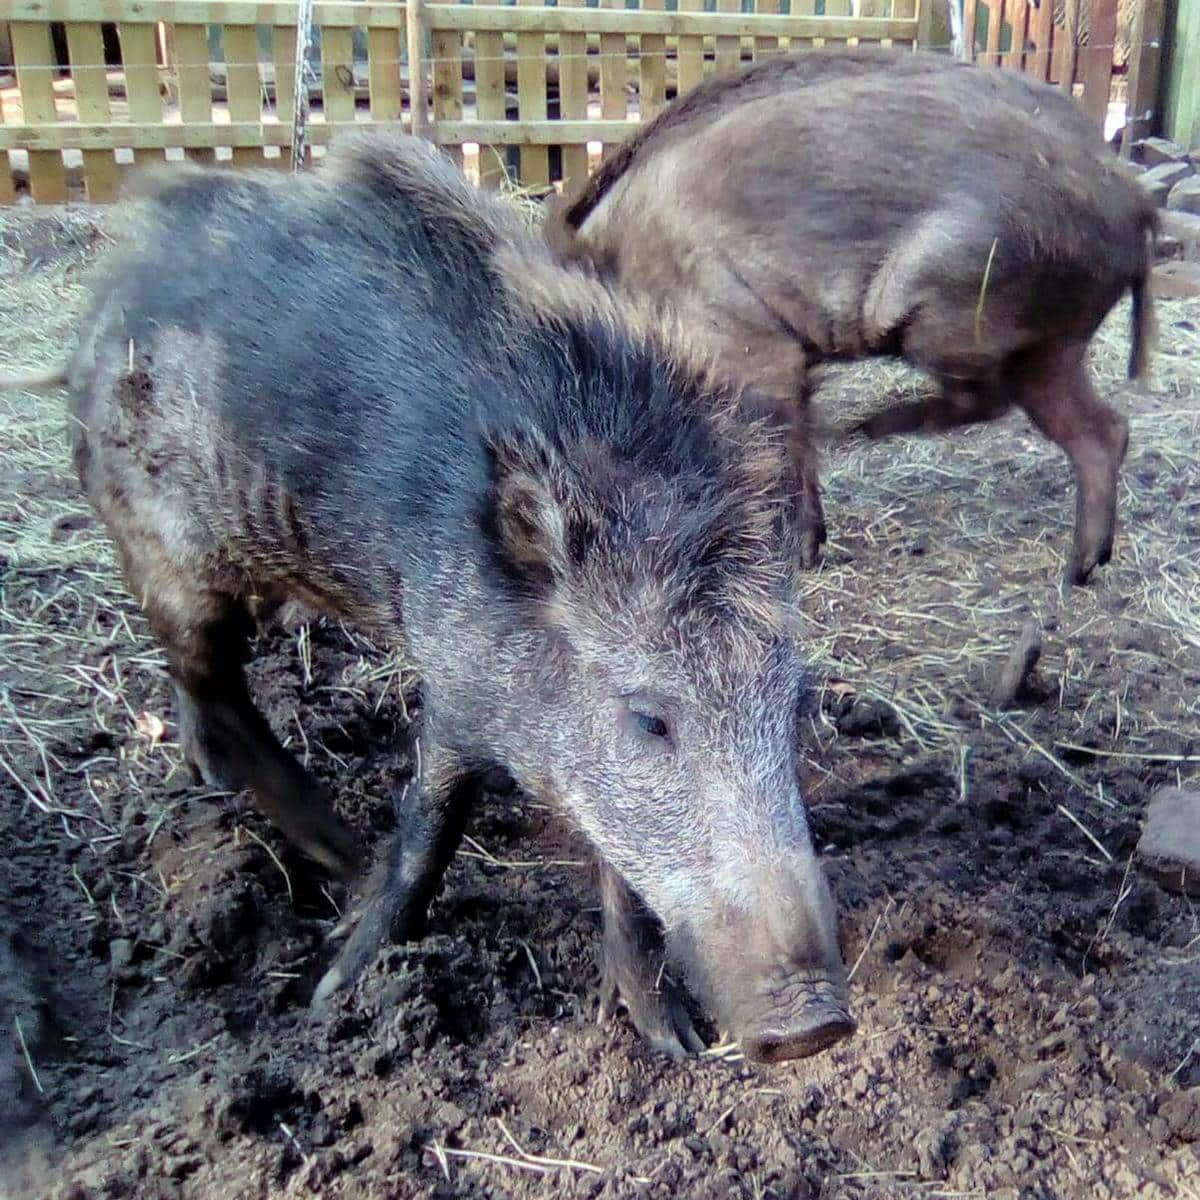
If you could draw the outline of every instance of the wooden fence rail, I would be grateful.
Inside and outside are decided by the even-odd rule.
[[[400,123],[445,145],[488,185],[510,174],[528,186],[577,181],[636,124],[711,73],[735,72],[744,62],[782,50],[833,44],[929,45],[932,0],[678,0],[594,1],[551,7],[541,0],[505,4],[383,0],[318,0],[312,6],[313,46],[300,92],[311,100],[306,142],[318,147],[346,126]],[[13,201],[26,187],[36,202],[60,202],[83,193],[92,203],[112,200],[128,165],[171,158],[230,159],[236,165],[287,165],[292,142],[298,3],[250,3],[243,0],[4,0],[13,66],[0,69],[0,203]],[[1091,0],[1089,43],[1081,49],[1075,36],[1081,0],[1065,0],[1065,25],[1055,25],[1052,0],[966,0],[967,52],[987,63],[1028,71],[1074,91],[1099,121],[1108,105],[1117,0]]]

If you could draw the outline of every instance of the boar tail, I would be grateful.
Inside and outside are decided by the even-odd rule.
[[[1148,372],[1150,354],[1154,336],[1153,306],[1149,286],[1149,278],[1157,227],[1156,215],[1145,230],[1146,251],[1140,270],[1131,282],[1131,347],[1127,374],[1130,379],[1143,380]]]
[[[10,374],[0,374],[0,391],[21,390],[36,392],[46,391],[68,384],[70,362],[64,361],[56,366],[38,371],[21,372]]]

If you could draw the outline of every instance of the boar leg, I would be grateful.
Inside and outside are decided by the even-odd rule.
[[[365,890],[365,901],[350,937],[316,988],[312,1002],[314,1009],[321,1010],[331,995],[353,982],[387,943],[413,940],[421,934],[430,903],[461,840],[469,815],[482,790],[479,778],[465,772],[453,756],[422,740],[425,760],[418,775],[401,790],[396,800],[396,826],[386,857]]]
[[[971,424],[991,421],[1004,415],[1011,407],[1011,401],[995,381],[942,378],[940,391],[909,400],[893,403],[850,428],[849,433],[860,433],[872,440],[903,434],[940,432]]]
[[[254,621],[239,599],[190,578],[186,569],[169,557],[164,547],[143,528],[119,541],[123,570],[133,595],[142,597],[149,624],[164,647],[177,698],[181,745],[194,770],[211,786],[232,791],[251,790],[259,807],[290,840],[336,875],[348,878],[357,866],[358,850],[352,835],[335,816],[319,785],[281,745],[249,695],[244,668]]]
[[[603,915],[603,965],[599,1017],[601,1022],[609,1021],[622,1006],[640,1035],[655,1049],[677,1060],[702,1049],[704,1044],[696,1032],[677,987],[663,974],[664,948],[660,925],[613,869],[601,863],[599,880]]]
[[[1111,558],[1115,534],[1118,476],[1128,445],[1128,423],[1124,417],[1098,399],[1090,382],[1084,360],[1086,344],[1042,347],[1020,357],[1005,370],[1015,400],[1023,407],[1037,428],[1069,456],[1076,476],[1077,500],[1073,550],[1066,574],[1067,583],[1084,583],[1095,566],[1106,564]]]
[[[807,568],[815,566],[828,535],[821,497],[818,456],[816,450],[812,416],[811,389],[804,382],[794,403],[790,429],[791,441],[790,456],[797,479],[799,500],[797,515],[799,531],[801,565]]]

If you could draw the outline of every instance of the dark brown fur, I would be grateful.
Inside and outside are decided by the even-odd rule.
[[[1127,437],[1124,419],[1095,398],[1082,359],[1095,328],[1126,289],[1133,291],[1132,375],[1146,369],[1151,318],[1146,282],[1156,215],[1147,198],[1108,156],[1098,132],[1059,92],[1017,74],[974,68],[935,56],[857,50],[814,52],[778,59],[697,89],[633,136],[578,196],[550,212],[545,236],[560,258],[589,264],[623,289],[675,308],[695,337],[707,340],[730,374],[774,397],[780,411],[794,413],[796,469],[803,486],[806,558],[813,558],[824,532],[807,412],[808,370],[823,360],[879,354],[900,355],[939,378],[941,397],[885,411],[862,429],[870,436],[992,419],[1016,403],[1068,454],[1076,470],[1079,504],[1069,578],[1080,581],[1112,552],[1117,476]]]

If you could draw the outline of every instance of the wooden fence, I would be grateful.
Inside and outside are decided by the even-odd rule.
[[[486,185],[508,174],[533,186],[582,177],[606,148],[708,74],[732,72],[745,62],[784,49],[833,44],[929,45],[932,0],[596,0],[568,7],[527,0],[504,4],[381,0],[325,0],[312,6],[314,51],[304,62],[301,92],[311,103],[308,140],[317,147],[346,125],[398,122],[451,148]],[[27,187],[36,202],[60,202],[77,195],[96,203],[112,200],[127,166],[169,158],[230,159],[236,165],[289,164],[299,4],[211,0],[4,0],[13,68],[6,79],[0,64],[0,203],[11,202]],[[1066,24],[1057,26],[1049,0],[966,0],[968,52],[983,60],[1033,72],[1073,90],[1100,120],[1108,103],[1116,0],[1066,0]],[[1090,3],[1091,40],[1082,52],[1070,20]]]

